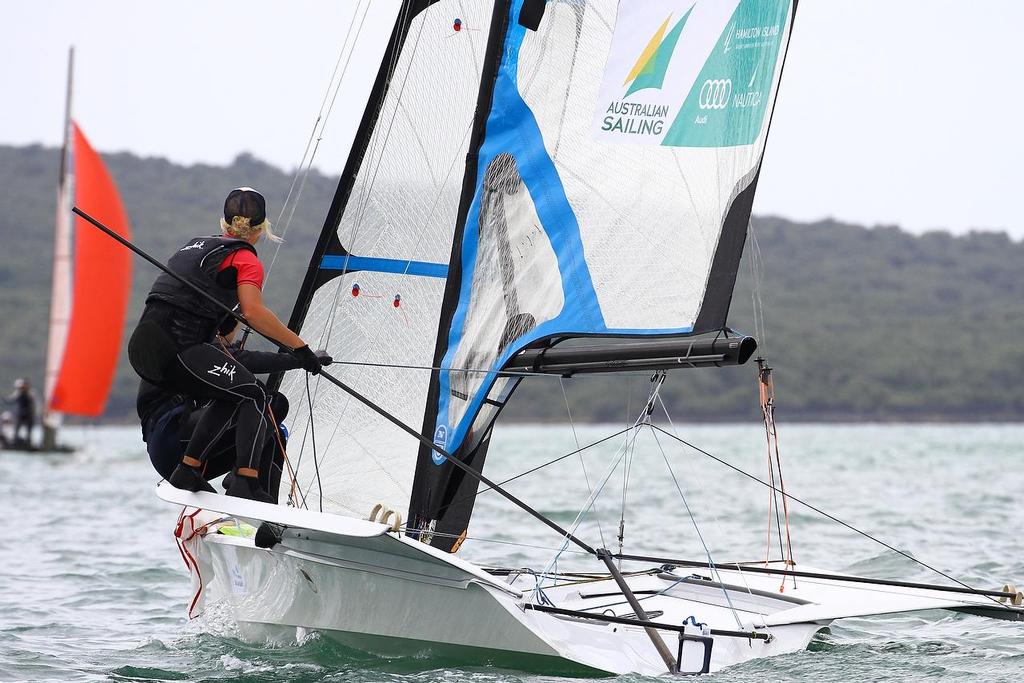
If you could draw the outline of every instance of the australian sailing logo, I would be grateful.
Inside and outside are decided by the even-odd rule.
[[[662,135],[670,109],[669,105],[660,103],[630,101],[631,96],[638,92],[646,90],[661,90],[681,33],[693,8],[673,25],[671,13],[663,22],[647,42],[623,83],[625,90],[621,98],[612,101],[608,106],[601,127],[602,131],[632,135]]]
[[[592,127],[596,138],[608,142],[702,148],[718,148],[753,144],[762,132],[787,32],[792,0],[634,0],[620,4],[611,46]]]

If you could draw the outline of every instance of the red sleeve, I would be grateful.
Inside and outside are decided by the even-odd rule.
[[[233,266],[237,271],[237,285],[250,284],[262,289],[264,274],[263,267],[257,256],[247,249],[239,249],[228,256],[221,264],[218,270],[223,271]]]

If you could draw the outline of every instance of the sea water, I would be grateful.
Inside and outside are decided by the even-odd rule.
[[[65,437],[82,448],[74,455],[0,455],[0,680],[107,681],[172,680],[466,682],[566,680],[422,658],[381,658],[347,650],[311,633],[298,642],[245,642],[223,610],[213,607],[195,621],[185,617],[190,581],[170,535],[178,511],[154,496],[156,479],[135,428],[70,429]],[[1024,426],[793,425],[779,425],[784,485],[793,495],[973,586],[995,588],[1013,580],[1024,586]],[[592,490],[601,489],[596,505],[583,518],[578,533],[590,542],[617,549],[621,519],[625,552],[748,561],[779,553],[778,530],[769,530],[769,489],[668,436],[644,429],[625,458],[622,435],[507,484],[511,491],[563,525],[573,524]],[[709,681],[792,681],[927,680],[1018,681],[1024,679],[1024,624],[935,611],[888,617],[839,621],[801,652],[739,665],[705,679]],[[916,581],[942,581],[926,568],[793,502],[789,506],[789,527],[796,564]],[[512,566],[543,566],[555,559],[561,539],[492,492],[482,494],[462,555],[480,562]],[[617,426],[498,427],[488,460],[487,474],[501,481],[618,431]],[[664,426],[671,433],[759,478],[768,473],[763,429],[756,425]],[[594,561],[569,549],[557,556],[558,569],[597,570]],[[627,675],[623,681],[654,680]]]

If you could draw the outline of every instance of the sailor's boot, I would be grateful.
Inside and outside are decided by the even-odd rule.
[[[200,491],[214,493],[216,492],[213,486],[208,483],[197,468],[202,466],[202,462],[189,456],[184,456],[183,460],[172,473],[168,479],[169,483],[176,488],[193,492],[198,492]]]
[[[275,504],[278,502],[272,496],[261,488],[258,478],[258,472],[251,468],[239,468],[234,471],[234,475],[226,491],[226,495],[267,503]]]

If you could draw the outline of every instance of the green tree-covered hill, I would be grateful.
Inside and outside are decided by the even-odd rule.
[[[895,419],[1014,420],[1024,419],[1024,350],[1018,338],[1024,326],[1024,245],[1000,233],[980,232],[958,237],[939,231],[915,237],[894,227],[867,228],[827,221],[802,225],[771,216],[753,220],[756,249],[750,241],[733,304],[731,323],[736,328],[754,334],[752,254],[757,254],[758,292],[764,323],[762,350],[775,368],[780,416],[803,419]],[[59,152],[45,147],[0,147],[0,351],[0,389],[21,374],[41,383],[48,314],[54,206]],[[221,199],[231,187],[250,184],[265,191],[274,217],[290,189],[291,175],[243,154],[227,167],[175,165],[165,160],[112,153],[104,156],[121,190],[137,242],[163,259],[188,236],[216,231]],[[744,419],[756,416],[755,374],[752,366],[676,371],[662,392],[678,420]],[[311,173],[269,278],[266,299],[284,317],[287,313],[334,190],[335,179]],[[605,377],[572,379],[564,382],[576,420],[620,421],[646,397],[645,378]],[[506,412],[505,419],[564,420],[565,406],[557,379],[527,380]],[[106,413],[111,420],[131,417],[136,380],[124,362]],[[128,333],[155,272],[137,260]],[[274,250],[264,244],[261,256],[269,263]]]

